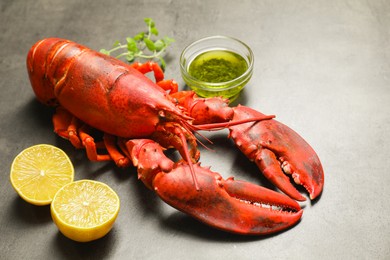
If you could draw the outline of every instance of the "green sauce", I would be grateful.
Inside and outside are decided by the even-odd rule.
[[[188,73],[193,77],[201,81],[211,83],[216,83],[227,82],[235,79],[245,73],[248,68],[248,65],[245,59],[241,56],[233,52],[224,50],[214,50],[205,52],[196,57],[191,63],[188,69]]]

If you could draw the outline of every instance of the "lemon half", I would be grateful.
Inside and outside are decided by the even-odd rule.
[[[87,242],[98,239],[106,235],[111,229],[117,217],[120,207],[120,203],[119,198],[115,192],[107,185],[100,182],[89,180],[82,180],[70,183],[61,188],[57,193],[54,198],[51,205],[51,214],[54,222],[62,234],[71,239],[80,242]]]
[[[45,144],[39,144],[25,149],[16,156],[11,166],[10,179],[12,186],[20,196],[26,201],[35,205],[46,205],[50,204],[56,193],[63,186],[73,181],[74,177],[74,168],[69,158],[64,151],[54,146]]]

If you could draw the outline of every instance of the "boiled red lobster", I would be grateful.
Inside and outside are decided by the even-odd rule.
[[[295,200],[304,201],[305,197],[300,194],[284,173],[290,174],[296,183],[304,186],[313,200],[322,192],[324,180],[323,170],[319,158],[311,147],[294,131],[272,118],[245,106],[229,107],[227,100],[220,98],[201,98],[190,91],[178,91],[178,84],[172,80],[165,80],[161,68],[154,62],[127,64],[119,60],[92,50],[71,41],[57,38],[48,38],[37,42],[30,50],[27,57],[27,68],[32,86],[38,100],[47,105],[57,107],[53,118],[54,130],[60,136],[67,139],[77,148],[85,148],[89,159],[96,161],[112,160],[120,167],[132,165],[137,166],[138,176],[148,188],[153,190],[168,204],[215,228],[241,234],[267,234],[283,230],[294,225],[300,220],[303,211]],[[255,162],[266,177],[288,196],[251,183],[230,178],[226,179],[208,167],[202,167],[198,161],[200,156],[197,146],[198,141],[195,135],[204,130],[218,130],[229,127],[230,136],[241,151],[251,160]],[[172,161],[164,151],[170,148],[178,150],[182,158],[179,162]],[[143,74],[153,72],[156,83]],[[104,135],[100,141],[96,137],[96,131]],[[99,149],[105,149],[103,155]]]

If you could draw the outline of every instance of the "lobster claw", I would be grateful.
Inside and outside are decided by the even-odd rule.
[[[238,147],[248,158],[256,163],[264,175],[268,179],[283,192],[292,198],[303,202],[305,199],[292,184],[289,178],[284,173],[291,175],[296,184],[302,185],[309,193],[311,199],[318,197],[322,191],[324,183],[324,175],[321,163],[316,153],[308,143],[299,135],[294,131],[285,125],[273,119],[269,120],[265,120],[254,123],[248,123],[229,127],[230,131],[230,135]],[[234,116],[233,121],[254,117],[262,116],[263,114],[248,107],[242,106],[234,107]]]
[[[226,231],[241,234],[263,235],[280,231],[292,226],[300,220],[303,212],[297,202],[284,195],[244,181],[237,181],[232,178],[224,180],[218,173],[210,171],[210,169],[202,167],[198,164],[193,165],[200,188],[200,190],[195,189],[189,166],[186,162],[175,164],[173,170],[167,173],[161,172],[155,175],[152,186],[157,194],[167,203],[173,207],[213,227]]]
[[[275,120],[270,120],[273,116],[267,116],[246,106],[228,107],[227,100],[220,98],[199,98],[192,91],[175,93],[173,96],[180,104],[186,108],[194,119],[195,129],[200,130],[214,130],[226,127],[230,128],[230,136],[234,141],[238,147],[250,160],[255,162],[266,178],[287,195],[296,200],[302,201],[306,200],[294,186],[285,174],[290,174],[295,183],[303,186],[309,193],[311,200],[316,198],[322,193],[324,182],[324,175],[321,163],[316,153],[308,143],[297,133],[285,125]],[[248,120],[253,122],[247,123]]]
[[[152,140],[144,139],[133,139],[126,142],[126,146],[133,163],[137,167],[139,179],[149,188],[155,191],[162,200],[173,207],[213,227],[233,233],[259,235],[274,233],[289,228],[299,221],[303,212],[298,203],[294,200],[283,194],[243,181],[237,181],[232,178],[224,180],[217,172],[212,172],[209,168],[201,167],[199,163],[190,165],[184,161],[174,163],[166,157],[161,146]],[[195,186],[193,175],[194,171],[198,187]]]

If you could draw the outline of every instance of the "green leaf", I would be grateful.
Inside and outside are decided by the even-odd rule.
[[[164,59],[162,58],[164,57],[159,57],[159,59],[161,63],[161,67],[163,71],[165,71],[166,65],[166,63]]]
[[[133,53],[128,53],[126,56],[126,60],[129,62],[133,62],[135,59],[135,57]]]
[[[166,45],[164,41],[160,39],[161,40],[158,40],[154,43],[156,51],[159,51],[163,49]]]
[[[153,19],[151,18],[144,18],[144,20],[148,27],[150,26],[151,27],[155,27],[155,23]]]
[[[138,34],[134,36],[134,40],[136,41],[140,41],[144,38],[145,32],[140,32],[142,33],[138,33]]]
[[[135,40],[133,38],[129,37],[126,38],[127,44],[127,50],[130,52],[137,52],[138,50],[137,44]]]
[[[116,47],[121,45],[119,41],[120,40],[118,40],[114,42],[113,47]]]
[[[158,36],[158,32],[159,33],[156,27],[152,27],[150,31],[151,33],[152,34],[156,36]]]
[[[166,46],[170,45],[172,43],[176,41],[174,39],[167,36],[166,35],[163,39],[164,43],[165,41]]]
[[[100,52],[106,55],[110,55],[110,52],[105,49],[100,49]]]
[[[145,22],[147,26],[147,30],[137,33],[135,36],[126,38],[126,41],[123,45],[119,40],[115,41],[112,48],[108,50],[106,49],[101,49],[100,52],[107,55],[112,55],[119,59],[126,59],[130,63],[142,58],[148,60],[157,60],[161,63],[161,67],[165,70],[166,64],[165,60],[161,56],[170,43],[174,42],[174,38],[166,37],[159,39],[156,37],[159,33],[154,21],[152,18],[144,18],[144,22]],[[118,53],[114,56],[113,53]]]
[[[144,41],[146,46],[150,51],[154,51],[156,48],[153,41],[147,38],[145,38]]]

